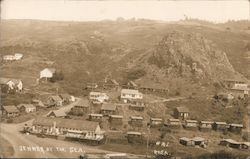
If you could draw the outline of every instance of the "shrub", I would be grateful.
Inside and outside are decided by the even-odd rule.
[[[13,123],[13,119],[7,119],[7,123]]]
[[[135,80],[140,78],[146,75],[146,71],[142,69],[138,69],[136,70],[135,70],[128,72],[127,77],[127,79],[131,80]]]

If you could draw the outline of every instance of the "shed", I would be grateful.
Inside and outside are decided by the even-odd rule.
[[[174,113],[175,118],[184,120],[185,119],[189,118],[189,112],[188,108],[184,107],[186,106],[183,106],[175,108]]]
[[[115,125],[122,125],[123,121],[123,116],[119,115],[111,115],[110,114],[109,119],[110,124]]]
[[[138,143],[142,143],[143,141],[142,133],[133,131],[129,131],[128,133],[127,131],[127,138],[129,143],[135,143],[133,144]]]
[[[181,123],[179,119],[168,119],[164,124],[164,126],[171,128],[181,128]]]
[[[220,141],[220,145],[227,146],[228,147],[240,149],[241,147],[241,143],[238,142],[232,139],[224,139]]]
[[[200,131],[207,131],[212,130],[214,122],[210,121],[200,121],[199,126]]]
[[[187,146],[193,146],[194,144],[194,142],[190,139],[186,137],[183,137],[179,139],[180,144]]]
[[[102,121],[103,115],[101,114],[89,114],[89,120],[92,121],[98,121],[98,122]]]
[[[117,109],[116,105],[115,105],[111,103],[105,103],[107,104],[102,104],[101,110],[101,114],[105,115],[103,116],[114,115],[115,114]]]
[[[198,121],[196,120],[185,120],[184,125],[183,125],[185,129],[197,129],[198,127]]]
[[[230,127],[229,126],[226,122],[214,122],[213,128],[215,129],[213,130],[220,131],[228,131],[226,130]]]
[[[243,124],[229,124],[229,131],[236,133],[241,133],[243,128]]]
[[[202,146],[207,144],[207,142],[204,138],[200,137],[194,137],[193,139],[192,137],[192,142],[193,140],[195,147],[197,145],[198,146]]]
[[[151,127],[161,127],[163,124],[163,119],[159,118],[150,118],[150,124],[149,122],[150,126]]]
[[[139,116],[131,116],[130,119],[129,124],[133,126],[139,127],[143,126],[143,117]]]

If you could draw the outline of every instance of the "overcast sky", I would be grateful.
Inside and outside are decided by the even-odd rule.
[[[164,0],[160,1],[152,0],[146,0],[142,1],[136,0],[104,1],[96,1],[90,0],[86,1],[74,0],[3,0],[1,3],[1,19],[32,19],[74,21],[93,21],[106,19],[110,19],[114,20],[118,17],[122,17],[126,19],[135,17],[136,18],[142,18],[159,20],[172,21],[183,19],[185,14],[189,17],[216,22],[224,22],[228,20],[232,20],[249,19],[249,5],[248,0],[228,0],[219,1],[193,0],[171,1]]]

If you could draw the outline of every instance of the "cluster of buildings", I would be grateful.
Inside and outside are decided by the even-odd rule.
[[[19,53],[15,53],[14,55],[4,55],[2,58],[2,60],[7,62],[10,61],[14,61],[21,60],[23,58],[23,54]]]
[[[242,98],[249,97],[250,90],[250,86],[248,82],[247,84],[247,81],[238,80],[230,79],[226,79],[228,80],[224,80],[223,83],[224,86],[227,90],[227,92],[225,93],[222,93],[222,95],[224,94],[224,98],[229,99],[227,100],[232,100],[234,98]]]
[[[34,112],[38,109],[35,108],[37,107],[32,104],[20,104],[16,106],[12,105],[8,106],[2,106],[2,115],[5,117],[10,118],[18,116],[23,113],[29,113]]]
[[[22,92],[23,88],[23,83],[20,79],[8,78],[0,78],[1,91],[5,93],[9,93],[13,91],[16,92]]]

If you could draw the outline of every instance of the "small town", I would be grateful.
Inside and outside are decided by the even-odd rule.
[[[124,19],[120,17],[110,21],[63,22],[40,20],[3,20],[1,27],[5,34],[0,47],[0,67],[1,71],[0,82],[1,94],[0,123],[0,158],[69,158],[92,159],[104,158],[111,159],[139,159],[143,158],[158,159],[215,158],[249,158],[250,143],[249,139],[250,131],[250,73],[248,68],[250,45],[250,25],[249,20],[217,24],[190,18],[185,16],[186,19],[171,23],[144,19]],[[237,52],[244,52],[244,57],[241,53],[236,57]],[[236,30],[244,26],[242,30]]]

